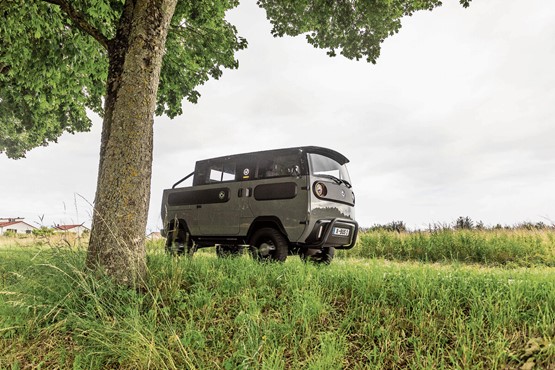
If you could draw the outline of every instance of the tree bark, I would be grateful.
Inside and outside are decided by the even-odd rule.
[[[167,33],[177,0],[127,0],[119,24],[116,36],[108,45],[109,69],[101,143],[99,170],[91,234],[86,263],[89,268],[106,273],[119,283],[125,285],[140,284],[146,273],[145,234],[150,195],[153,143],[153,121],[162,60]]]

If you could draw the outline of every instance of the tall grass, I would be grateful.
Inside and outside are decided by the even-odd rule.
[[[459,262],[484,264],[494,266],[498,265],[519,266],[555,266],[555,230],[462,230],[440,229],[432,231],[400,232],[379,230],[360,233],[357,245],[349,251],[342,251],[337,255],[345,257],[372,258],[376,257],[397,260],[414,260],[426,262]]]
[[[551,268],[517,269],[474,268],[461,265],[428,265],[417,263],[386,263],[376,260],[339,260],[326,267],[305,265],[295,258],[284,264],[259,264],[248,258],[220,259],[201,253],[191,259],[171,259],[152,246],[148,254],[149,276],[142,290],[121,289],[102,277],[92,277],[84,272],[82,252],[38,249],[22,251],[2,250],[0,273],[0,368],[41,368],[206,369],[253,369],[474,368],[518,368],[526,363],[544,367],[555,365],[555,277]]]
[[[41,246],[64,247],[85,247],[88,243],[88,235],[79,238],[75,233],[53,233],[55,234],[40,236],[42,235],[22,234],[24,235],[19,234],[14,236],[10,236],[0,235],[0,249],[8,247],[32,247]]]

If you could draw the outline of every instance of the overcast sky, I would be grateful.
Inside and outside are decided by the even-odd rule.
[[[462,8],[456,0],[446,0],[443,7],[403,19],[401,32],[386,40],[377,65],[331,57],[309,45],[303,37],[274,39],[264,12],[248,0],[228,15],[250,46],[238,55],[239,70],[226,70],[219,81],[210,81],[199,89],[202,95],[197,105],[184,103],[184,115],[173,120],[163,117],[156,118],[154,160],[148,232],[161,228],[160,205],[162,190],[193,170],[196,160],[229,154],[283,147],[314,145],[335,149],[350,158],[349,169],[357,199],[357,218],[362,227],[400,219],[413,228],[422,228],[431,223],[448,223],[460,216],[468,216],[489,225],[532,221],[555,222],[555,2],[542,0],[513,1],[491,0],[474,0],[468,9]],[[35,225],[44,214],[43,224],[90,222],[97,174],[101,119],[94,116],[92,132],[61,136],[58,143],[29,152],[26,159],[14,161],[0,155],[0,217],[22,216]]]

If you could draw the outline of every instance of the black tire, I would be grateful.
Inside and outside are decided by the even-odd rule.
[[[179,229],[180,230],[170,231],[168,234],[166,241],[165,249],[167,253],[173,256],[181,255],[185,254],[191,258],[196,251],[196,247],[193,241],[190,236],[185,230]]]
[[[240,257],[243,253],[243,248],[239,246],[229,245],[217,245],[216,248],[216,253],[219,258],[221,258]]]
[[[317,264],[324,264],[329,265],[334,257],[335,251],[335,247],[324,247],[320,249],[312,249],[304,248],[300,250],[299,254],[301,259],[305,262],[311,262]]]
[[[251,238],[250,249],[251,254],[254,259],[261,262],[266,261],[276,261],[283,262],[286,260],[288,253],[288,242],[285,236],[280,232],[273,228],[269,227],[267,228],[262,228],[256,231]]]

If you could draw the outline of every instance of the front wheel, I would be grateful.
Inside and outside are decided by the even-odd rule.
[[[288,241],[282,233],[273,228],[263,228],[256,231],[251,238],[250,247],[251,254],[255,260],[262,262],[265,261],[277,261],[282,262],[286,260],[288,253]]]
[[[301,259],[305,262],[310,262],[318,264],[330,264],[333,259],[335,252],[335,247],[324,247],[320,249],[312,249],[304,248],[300,250],[299,254]]]

